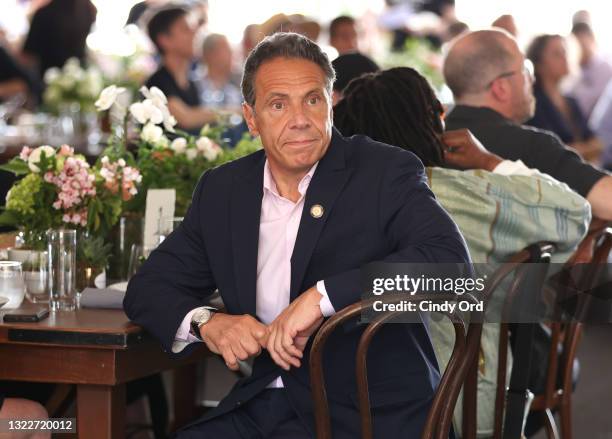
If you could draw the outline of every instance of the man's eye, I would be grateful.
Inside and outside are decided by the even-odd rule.
[[[313,105],[317,104],[320,100],[321,99],[317,96],[313,96],[308,99],[308,103],[312,105]]]
[[[272,108],[275,110],[282,110],[283,108],[283,104],[279,102],[274,102],[276,103],[272,103]]]

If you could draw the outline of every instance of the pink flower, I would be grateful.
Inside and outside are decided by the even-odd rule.
[[[24,161],[27,161],[29,156],[33,149],[27,146],[24,146],[21,151],[19,155],[19,158]]]
[[[59,152],[58,150],[58,155],[67,157],[69,156],[73,156],[74,154],[74,149],[68,145],[66,144],[65,144],[61,146]]]

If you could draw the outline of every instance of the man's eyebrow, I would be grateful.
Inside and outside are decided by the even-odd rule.
[[[274,92],[265,98],[265,103],[267,103],[273,99],[278,98],[284,98],[288,97],[288,94],[279,92]]]
[[[324,88],[318,87],[310,90],[304,95],[307,96],[308,96],[314,93],[324,93]]]
[[[285,93],[278,92],[274,92],[270,94],[270,95],[266,97],[265,102],[266,103],[276,98],[285,98],[289,97],[289,95]],[[304,95],[304,96],[308,96],[314,93],[324,93],[324,88],[318,87],[317,87],[307,91]]]

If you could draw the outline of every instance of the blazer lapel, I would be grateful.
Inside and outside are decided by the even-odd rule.
[[[232,192],[230,219],[231,225],[232,247],[237,289],[237,293],[240,297],[238,301],[244,313],[254,315],[256,311],[256,287],[258,246],[261,205],[263,193],[263,175],[265,160],[265,155],[262,151],[261,157],[251,171],[245,175],[235,177]]]
[[[350,176],[351,172],[345,165],[345,142],[339,133],[334,129],[332,139],[328,150],[319,163],[307,190],[305,201],[297,236],[291,260],[291,277],[290,300],[294,300],[302,292],[300,289],[307,267],[320,235],[332,211],[336,199]],[[317,219],[311,212],[312,207],[319,204],[323,209],[323,215]]]

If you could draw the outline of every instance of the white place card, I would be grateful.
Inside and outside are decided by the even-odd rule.
[[[156,248],[163,239],[163,223],[165,218],[170,218],[174,217],[176,194],[175,189],[148,189],[147,194],[143,242],[144,244],[143,248],[145,256],[149,254],[152,250]]]

